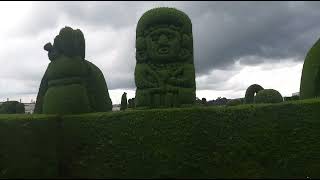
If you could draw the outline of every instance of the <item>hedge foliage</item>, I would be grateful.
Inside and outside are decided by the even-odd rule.
[[[127,95],[126,97],[127,93],[125,92],[124,92],[121,98],[121,103],[120,110],[124,110],[127,109],[128,105],[127,100]]]
[[[23,114],[25,113],[25,109],[24,104],[17,101],[5,101],[7,102],[3,102],[0,107],[0,114]]]
[[[194,70],[193,47],[192,24],[188,16],[183,12],[174,8],[161,7],[149,10],[142,15],[138,22],[136,30],[136,56],[135,79],[136,88],[135,105],[138,107],[149,107],[153,108],[162,107],[179,107],[182,105],[194,104],[196,99],[195,68]]]
[[[259,91],[255,97],[254,98],[254,103],[276,103],[283,102],[283,98],[281,94],[276,90],[272,89],[265,89],[260,91]]]
[[[245,96],[245,103],[247,104],[254,103],[254,98],[255,94],[264,89],[263,87],[257,84],[253,84],[249,86],[246,91]]]
[[[55,37],[53,46],[48,42],[43,48],[48,51],[48,56],[51,61],[48,66],[40,85],[34,112],[38,114],[74,114],[90,112],[103,112],[112,110],[112,103],[110,99],[106,82],[102,73],[98,67],[85,59],[85,39],[80,29],[73,30],[71,27],[66,27],[61,29],[59,34]]]
[[[299,178],[320,178],[320,136],[319,132],[320,128],[320,99],[303,100],[273,104],[243,105],[228,107],[208,107],[172,109],[137,110],[62,116],[34,116],[29,115],[19,116],[0,115],[0,178],[18,178],[28,177],[41,178],[52,177],[75,178]]]
[[[320,95],[320,38],[312,47],[308,52],[305,59],[303,66],[300,85],[300,99],[306,99],[310,98],[319,97]]]
[[[233,99],[229,100],[226,104],[228,106],[234,106],[241,105],[242,104],[242,100],[240,99]]]

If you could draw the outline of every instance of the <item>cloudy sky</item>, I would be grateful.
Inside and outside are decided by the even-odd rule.
[[[108,86],[112,102],[116,104],[120,103],[122,93],[126,90],[128,99],[134,97],[135,93],[134,73],[135,63],[135,29],[138,21],[144,12],[155,7],[174,7],[185,12],[190,18],[193,24],[194,56],[196,75],[197,97],[212,100],[218,97],[235,98],[244,97],[246,88],[252,84],[256,83],[267,89],[276,89],[284,96],[290,96],[299,90],[303,62],[307,52],[320,36],[320,2],[222,2],[163,1],[143,2],[73,2],[0,2],[0,41],[0,101],[22,99],[22,102],[29,102],[36,99],[41,79],[50,61],[47,56],[47,52],[42,49],[47,42],[53,42],[54,38],[64,26],[69,26],[75,29],[81,29],[86,39],[86,59],[92,62],[102,70]]]

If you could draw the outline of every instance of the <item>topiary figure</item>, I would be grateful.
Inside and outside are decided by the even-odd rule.
[[[0,113],[3,114],[23,114],[25,113],[25,109],[24,104],[17,101],[6,101],[5,103],[4,101],[0,108]]]
[[[273,89],[265,89],[260,91],[259,91],[255,97],[254,98],[254,103],[278,103],[283,102],[283,98],[281,94],[277,91]]]
[[[300,99],[305,99],[319,97],[320,95],[320,39],[319,39],[308,52],[305,59],[302,71],[300,87]]]
[[[66,27],[60,30],[59,35],[56,36],[54,40],[54,44],[48,43],[43,47],[47,51],[50,62],[44,75],[41,81],[34,112],[40,114],[70,114],[92,112],[112,111],[112,104],[104,77],[100,69],[90,62],[85,59],[85,40],[83,34],[79,29],[75,30],[69,27]]]
[[[252,103],[254,102],[254,98],[255,94],[264,89],[263,87],[257,84],[253,84],[249,86],[246,91],[245,96],[245,103],[248,104]]]
[[[125,92],[124,92],[121,99],[121,103],[120,110],[124,110],[127,109],[127,95],[126,97],[127,93]]]
[[[229,100],[226,104],[228,106],[234,106],[241,105],[242,104],[242,100],[240,99],[233,99]]]
[[[192,26],[191,21],[186,14],[176,9],[172,8],[161,7],[159,8],[152,9],[144,13],[137,24],[136,33],[136,64],[135,71],[136,97],[135,102],[137,107],[143,106],[156,107],[162,107],[160,106],[170,107],[179,106],[183,104],[194,104],[196,99],[195,92],[196,88],[195,81],[195,73],[193,55],[193,47]]]

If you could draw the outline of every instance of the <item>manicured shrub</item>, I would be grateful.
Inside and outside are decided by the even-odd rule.
[[[159,179],[163,178],[178,179],[299,179],[307,178],[314,179],[320,178],[320,150],[320,125],[319,121],[320,113],[320,99],[311,99],[307,100],[286,102],[275,104],[255,104],[231,107],[185,108],[138,110],[119,112],[94,113],[75,115],[0,115],[0,179],[22,178],[43,179],[53,178],[58,179]]]
[[[254,85],[250,85],[247,89],[245,95],[245,103],[248,104],[252,103],[254,102],[254,98],[255,94],[264,89],[263,87],[257,84],[252,84]]]
[[[266,89],[259,91],[255,97],[254,98],[254,102],[257,103],[278,103],[283,102],[283,98],[281,94],[277,91],[273,89]]]
[[[48,56],[51,62],[50,62],[44,75],[41,81],[34,112],[40,114],[42,113],[47,114],[72,114],[92,112],[97,112],[112,111],[112,104],[104,77],[100,69],[90,62],[85,59],[85,40],[83,34],[79,29],[75,30],[69,27],[66,27],[61,29],[59,35],[56,36],[54,40],[54,44],[47,43],[43,48],[48,52]]]
[[[308,52],[305,59],[303,66],[301,77],[300,88],[300,99],[306,99],[310,98],[319,97],[320,95],[320,38],[312,47]]]
[[[5,101],[7,102],[3,102],[3,103],[0,107],[0,113],[3,114],[23,114],[25,113],[25,109],[24,104],[17,101]]]
[[[240,99],[233,99],[229,100],[226,104],[228,106],[234,106],[241,105],[242,104],[242,100]]]
[[[196,99],[195,93],[196,89],[195,80],[195,73],[193,55],[193,47],[192,26],[191,21],[186,14],[174,8],[161,7],[152,9],[144,13],[138,22],[136,30],[136,56],[135,79],[135,83],[137,87],[135,105],[138,107],[146,106],[147,107],[178,107],[182,105],[194,104]]]
[[[127,95],[126,97],[127,93],[125,92],[124,92],[121,99],[121,103],[120,110],[124,110],[127,109]]]

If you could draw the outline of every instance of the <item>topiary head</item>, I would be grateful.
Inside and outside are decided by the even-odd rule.
[[[85,41],[83,33],[78,29],[75,30],[70,27],[66,26],[60,30],[59,35],[56,36],[54,40],[54,44],[52,45],[51,43],[47,43],[44,47],[45,50],[48,51],[48,56],[51,61],[62,55],[69,57],[79,57],[82,59],[86,58],[85,57]]]
[[[278,103],[283,102],[283,98],[281,94],[277,91],[273,89],[265,89],[260,91],[259,91],[255,97],[254,98],[254,103]]]
[[[143,14],[138,23],[136,31],[136,58],[138,63],[150,61],[149,62],[153,63],[173,63],[177,61],[184,61],[189,60],[189,62],[193,63],[193,56],[192,27],[191,22],[188,16],[184,13],[176,9],[172,8],[160,7],[162,8],[155,8],[148,11]]]

